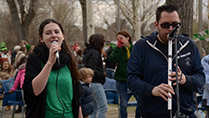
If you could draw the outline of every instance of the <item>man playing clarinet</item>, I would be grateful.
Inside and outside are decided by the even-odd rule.
[[[155,25],[157,30],[150,35],[143,38],[136,43],[132,51],[131,56],[128,63],[127,70],[128,71],[127,82],[129,88],[134,95],[138,96],[141,108],[141,113],[143,118],[167,118],[176,116],[177,107],[176,86],[177,82],[179,86],[179,93],[178,100],[180,100],[180,111],[183,117],[188,118],[196,118],[194,113],[195,109],[195,98],[194,93],[200,91],[204,85],[205,81],[205,77],[201,63],[200,55],[198,49],[194,43],[189,37],[179,34],[179,30],[176,30],[177,40],[173,40],[171,63],[172,72],[168,75],[168,36],[177,26],[180,27],[181,25],[179,15],[177,11],[177,7],[170,5],[163,5],[157,9],[156,14],[156,20]],[[172,98],[172,112],[168,112],[168,98]],[[177,53],[175,53],[175,41],[177,45]],[[171,81],[172,83],[170,86],[167,81]],[[175,61],[177,57],[178,66]]]

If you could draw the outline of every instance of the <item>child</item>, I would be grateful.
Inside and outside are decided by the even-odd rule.
[[[8,60],[4,60],[2,63],[0,70],[0,80],[6,80],[10,78],[14,77],[14,69],[11,64],[10,64]],[[7,106],[5,110],[8,111],[10,110],[10,106]],[[0,95],[0,98],[3,98],[3,93],[1,97]],[[0,88],[2,88],[2,85],[0,85]]]
[[[24,55],[17,64],[18,71],[13,87],[9,90],[14,91],[18,88],[19,85],[21,90],[24,82],[25,76],[25,70],[27,59],[26,55],[25,57]]]
[[[8,60],[4,60],[2,63],[0,70],[0,79],[2,80],[6,80],[10,78],[14,77],[14,69],[12,65],[10,64]]]
[[[16,67],[18,70],[17,75],[15,79],[14,85],[13,86],[10,90],[9,92],[12,92],[16,90],[17,89],[22,89],[23,83],[24,83],[25,75],[25,69],[27,61],[27,58],[24,54],[22,57],[21,55],[19,62],[18,61]],[[17,113],[21,112],[21,106],[19,106],[17,110],[14,112]]]
[[[91,115],[93,112],[93,98],[92,93],[90,87],[91,81],[92,83],[92,79],[94,75],[94,74],[93,70],[89,68],[81,68],[79,71],[81,78],[82,83],[81,81],[81,83],[83,91],[83,92],[80,98],[81,105],[82,109],[82,113],[84,118],[88,118],[88,115]]]

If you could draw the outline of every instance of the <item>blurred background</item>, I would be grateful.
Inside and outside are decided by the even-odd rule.
[[[155,30],[155,12],[157,7],[164,4],[175,4],[179,7],[179,11],[182,24],[181,33],[186,34],[195,41],[198,47],[201,54],[206,53],[208,54],[209,49],[208,47],[209,35],[208,31],[209,27],[209,0],[0,0],[0,42],[5,42],[9,50],[12,50],[14,46],[19,44],[23,40],[27,41],[31,45],[36,45],[39,39],[38,33],[38,29],[39,25],[44,19],[49,18],[53,18],[59,21],[63,25],[65,32],[65,38],[72,47],[75,41],[77,41],[81,47],[84,46],[84,42],[87,42],[89,36],[94,33],[101,33],[105,35],[105,40],[116,41],[116,33],[121,30],[127,30],[132,36],[134,42],[140,40],[140,36],[144,36],[148,35]]]

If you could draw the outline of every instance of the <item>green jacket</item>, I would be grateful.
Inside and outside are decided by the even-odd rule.
[[[127,55],[127,51],[125,47],[120,48],[116,47],[110,55],[108,59],[109,59],[109,61],[117,64],[117,68],[115,73],[114,75],[114,79],[121,82],[125,82],[127,77],[126,78],[127,74],[127,66],[128,60]],[[133,47],[133,46],[131,43],[129,49],[130,53],[130,55]]]

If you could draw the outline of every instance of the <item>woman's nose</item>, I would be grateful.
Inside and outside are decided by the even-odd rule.
[[[53,36],[51,37],[56,36],[56,33],[54,32],[53,31],[51,36]]]

